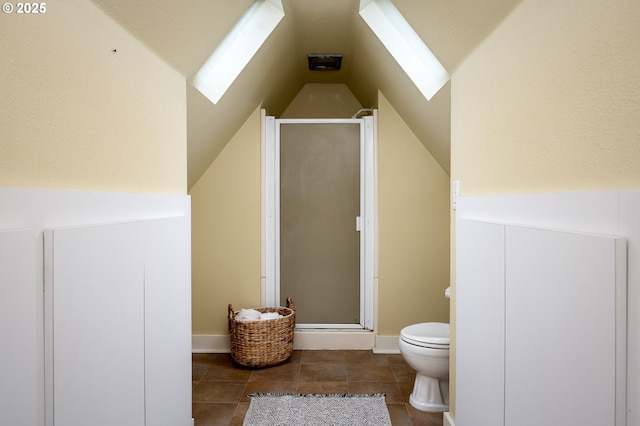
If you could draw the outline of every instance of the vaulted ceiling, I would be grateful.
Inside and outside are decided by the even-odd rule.
[[[188,183],[190,189],[250,114],[261,104],[270,115],[279,116],[305,83],[345,83],[364,107],[376,107],[378,89],[383,93],[446,172],[450,170],[450,82],[445,85],[428,103],[359,15],[359,0],[282,0],[285,17],[218,103],[214,105],[188,82],[253,2],[253,0],[91,0],[184,77],[187,87],[187,119]],[[521,0],[392,0],[395,6],[451,74],[471,51],[519,4]],[[343,53],[343,68],[336,72],[312,72],[307,70],[307,53]]]

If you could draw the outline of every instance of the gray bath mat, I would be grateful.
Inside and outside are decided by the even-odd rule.
[[[251,402],[244,421],[244,426],[272,426],[276,425],[285,426],[324,426],[328,425],[335,426],[360,425],[365,426],[392,426],[386,405],[384,394],[332,394],[328,395],[312,394],[249,394]]]

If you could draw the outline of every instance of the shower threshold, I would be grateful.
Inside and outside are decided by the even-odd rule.
[[[294,331],[294,349],[307,350],[369,350],[374,348],[376,335],[372,330],[368,330],[361,327],[357,328],[300,328],[296,327]]]

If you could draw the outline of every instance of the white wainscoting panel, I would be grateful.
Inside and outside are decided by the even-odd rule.
[[[40,385],[43,372],[41,357],[37,355],[42,350],[41,337],[38,333],[38,298],[42,293],[42,287],[36,279],[36,271],[33,267],[36,255],[33,249],[36,238],[34,230],[14,230],[12,231],[0,231],[0,386],[0,425],[30,426],[42,423],[43,417],[40,408],[43,403],[43,391]]]
[[[627,296],[628,305],[627,314],[627,400],[626,404],[627,414],[627,426],[640,426],[640,191],[620,191],[618,211],[619,217],[617,224],[619,229],[618,234],[626,237],[628,241],[627,252],[628,263],[627,268],[628,279]]]
[[[52,384],[51,393],[47,396],[48,412],[54,417],[46,422],[54,426],[80,426],[90,423],[95,426],[128,425],[145,425],[145,353],[144,278],[144,227],[141,222],[123,224],[62,229],[45,232],[45,266],[51,273],[45,281],[45,323],[50,324],[47,328],[47,353],[52,369],[47,371],[47,382]]]
[[[504,226],[488,223],[463,220],[457,220],[456,233],[457,265],[463,266],[457,269],[456,308],[456,424],[464,426],[498,426],[504,424],[504,360],[505,345],[504,341],[505,313],[505,233]]]
[[[505,425],[534,426],[547,423],[552,419],[555,424],[578,424],[583,426],[624,425],[625,412],[616,413],[617,399],[626,400],[626,358],[618,359],[618,355],[626,352],[626,299],[618,300],[617,295],[626,290],[626,240],[607,237],[513,226],[506,226],[506,280]],[[621,327],[624,338],[619,340],[616,335]]]
[[[146,426],[163,426],[186,425],[185,421],[191,418],[191,393],[192,389],[191,374],[191,288],[190,284],[191,256],[189,220],[183,217],[146,221],[145,254],[145,344]]]
[[[183,217],[50,230],[45,231],[45,334],[47,369],[47,425],[81,426],[89,422],[96,426],[107,426],[116,424],[166,426],[187,425],[191,421],[190,282],[190,242],[188,220]]]
[[[627,340],[626,351],[616,351],[615,425],[640,426],[640,351],[640,219],[640,191],[636,190],[609,191],[481,196],[460,196],[457,205],[457,218],[480,221],[603,235],[616,236],[627,240],[627,285],[625,289],[617,288],[616,306],[624,307],[623,299],[627,299],[627,321],[621,318],[621,312],[616,312],[617,319],[615,337],[616,342]],[[461,406],[458,399],[456,406],[456,423],[460,424],[459,417]],[[589,387],[594,392],[599,392],[599,387],[595,384]],[[626,376],[622,377],[622,369],[626,363]],[[567,315],[571,315],[572,307],[567,305]],[[547,418],[545,422],[555,422],[554,418]],[[458,270],[465,266],[457,264]],[[459,298],[459,289],[455,289]],[[626,378],[626,390],[623,382]],[[539,407],[544,411],[548,407]],[[576,424],[573,418],[570,424]]]
[[[183,242],[190,238],[190,196],[177,194],[150,194],[0,187],[0,230],[9,232],[0,237],[0,307],[2,343],[0,374],[0,424],[18,426],[52,426],[52,404],[44,395],[52,395],[53,383],[50,376],[45,384],[45,371],[51,372],[53,367],[52,357],[45,358],[44,338],[45,328],[43,287],[45,275],[50,275],[52,271],[44,268],[43,246],[45,229],[97,225],[181,217],[179,241],[167,239],[164,248],[174,245],[156,265],[165,263],[188,268],[179,282],[173,279],[179,274],[165,271],[168,265],[163,264],[156,274],[147,272],[148,277],[166,275],[170,282],[166,299],[147,292],[144,302],[148,305],[146,315],[139,313],[147,324],[147,339],[142,339],[143,344],[153,346],[161,334],[159,330],[169,322],[166,337],[184,333],[167,351],[167,361],[174,367],[164,377],[171,380],[180,397],[164,398],[172,401],[162,406],[164,410],[175,410],[189,415],[187,420],[178,422],[169,415],[166,422],[153,425],[191,425],[191,394],[187,390],[191,372],[185,360],[190,357],[190,312],[190,264],[184,265],[184,256],[189,256],[189,243],[185,249]],[[154,388],[153,392],[147,394],[147,408],[162,405],[160,391]],[[145,374],[161,369],[163,361],[156,364],[150,357]],[[155,329],[148,324],[152,317],[159,317],[162,310],[162,322]],[[86,311],[83,300],[67,313]],[[147,240],[154,248],[165,241],[162,237]],[[78,334],[70,344],[82,346],[84,337]],[[84,419],[82,425],[90,424],[100,413],[94,413],[90,420]],[[47,320],[47,335],[51,337],[52,323]],[[163,352],[154,347],[153,356],[161,357]],[[177,249],[180,255],[173,257],[167,253]],[[134,301],[124,300],[121,306],[127,306]],[[106,365],[96,362],[96,371]],[[115,322],[120,313],[114,312],[112,317]],[[18,374],[23,380],[15,384]],[[99,339],[97,331],[95,336],[86,339]],[[97,303],[89,298],[86,304]],[[153,288],[163,289],[164,283]],[[174,364],[176,356],[182,360]],[[30,229],[13,233],[17,229]],[[63,323],[69,319],[62,316]]]

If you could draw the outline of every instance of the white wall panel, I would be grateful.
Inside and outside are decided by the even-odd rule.
[[[457,264],[463,267],[457,269],[456,308],[456,423],[459,426],[493,426],[502,425],[504,421],[504,387],[505,267],[505,236],[504,226],[494,224],[458,219],[456,227],[457,231],[456,252]]]
[[[617,320],[616,333],[617,342],[627,338],[627,351],[618,351],[616,355],[616,424],[631,426],[640,426],[640,373],[640,273],[640,191],[634,190],[620,191],[535,194],[460,197],[457,206],[457,217],[467,219],[507,224],[513,224],[586,233],[620,236],[628,240],[627,265],[627,290],[618,287],[616,315]],[[624,298],[628,300],[627,322],[618,307],[624,307]],[[572,314],[572,306],[568,305],[566,308],[567,316]],[[590,385],[593,392],[598,392],[597,385]],[[626,356],[626,376],[620,371],[625,365]],[[547,419],[544,423],[555,423],[555,419]],[[456,414],[462,408],[457,403]],[[458,262],[457,269],[465,268]],[[547,407],[539,407],[543,412]],[[624,400],[625,391],[628,399]]]
[[[626,351],[625,341],[617,341],[617,310],[625,307],[617,305],[618,287],[626,288],[626,262],[617,261],[626,258],[626,241],[614,238],[513,226],[506,226],[506,286],[505,425],[536,426],[543,424],[577,424],[587,426],[615,425],[624,426],[622,422],[616,422],[616,391],[618,380],[624,380],[624,364],[617,367],[617,353]],[[616,367],[623,368],[622,377],[617,377]]]
[[[67,227],[152,219],[184,215],[189,216],[190,210],[190,196],[181,195],[126,193],[68,190],[54,190],[27,188],[12,188],[0,187],[0,199],[2,207],[0,211],[0,226],[4,229],[30,228],[38,232],[45,228]]]
[[[628,291],[627,298],[628,302],[627,347],[628,360],[627,369],[627,426],[640,426],[640,191],[624,191],[619,194],[619,235],[624,235],[628,240],[628,265],[627,269],[628,277]]]
[[[0,273],[1,356],[0,373],[0,425],[43,426],[46,418],[53,419],[52,395],[53,380],[45,381],[45,370],[51,375],[53,364],[51,357],[45,359],[44,337],[45,333],[43,282],[45,272],[43,257],[43,230],[49,228],[95,225],[118,222],[144,221],[169,217],[182,217],[180,231],[183,239],[190,239],[190,197],[183,195],[118,193],[24,188],[0,188],[0,230],[27,229],[32,231],[20,231],[8,239],[0,238],[1,262]],[[181,365],[176,365],[167,376],[167,381],[175,379],[176,391],[182,395],[163,407],[163,414],[172,409],[187,414],[188,418],[175,425],[190,424],[190,394],[182,391],[191,372],[184,367],[185,359],[190,357],[190,327],[186,327],[185,311],[190,311],[190,265],[181,257],[175,261],[188,269],[171,290],[174,304],[161,309],[176,316],[176,326],[166,335],[175,337],[178,329],[186,335],[174,341],[170,354],[180,353]],[[85,338],[79,335],[71,339],[71,345],[82,345]],[[9,275],[17,277],[13,285],[6,279]],[[48,335],[51,335],[52,327],[51,321],[47,321]],[[164,256],[165,263],[172,264],[174,259]],[[84,308],[74,305],[73,309],[81,313]],[[155,356],[161,357],[162,350],[154,350]],[[162,244],[162,238],[158,238],[153,244]],[[100,369],[103,364],[96,362],[95,369]],[[130,301],[125,300],[121,306],[126,306]],[[17,282],[32,283],[23,286]],[[117,412],[119,407],[110,407]],[[158,306],[168,301],[164,299]],[[47,274],[52,272],[48,267]]]
[[[38,298],[42,295],[42,287],[38,283],[34,266],[36,255],[34,244],[36,239],[34,230],[16,230],[14,231],[0,231],[0,385],[0,425],[27,426],[41,424],[43,420],[41,406],[43,402],[43,391],[41,387],[42,357],[39,353],[43,350],[38,326],[39,310]]]
[[[496,223],[522,225],[578,232],[590,232],[611,235],[618,235],[618,202],[622,193],[617,191],[600,191],[602,192],[577,193],[521,194],[498,196],[475,196],[458,198],[457,210],[459,217],[483,221],[490,221]]]
[[[45,284],[47,321],[51,321],[50,347],[52,391],[51,400],[54,426],[79,426],[89,424],[96,426],[129,425],[145,426],[144,396],[145,392],[144,285],[144,222],[51,230],[45,233],[45,262],[51,273]]]
[[[52,425],[78,426],[90,423],[97,426],[116,425],[187,426],[191,421],[190,284],[190,240],[188,218],[180,217],[106,225],[45,230],[45,264],[47,271],[45,282],[45,316],[47,349],[48,423]]]
[[[185,217],[145,221],[145,330],[146,424],[150,426],[187,426],[191,418],[191,333],[190,244],[189,221]]]

